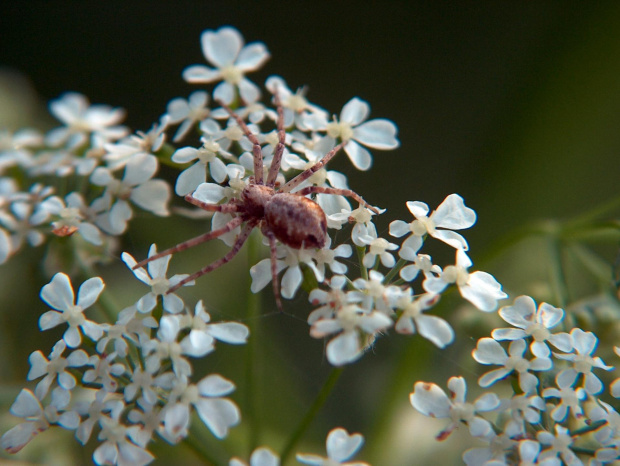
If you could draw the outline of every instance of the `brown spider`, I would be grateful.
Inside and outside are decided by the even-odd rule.
[[[347,142],[343,142],[335,147],[313,166],[305,170],[276,190],[275,186],[285,145],[285,135],[283,109],[276,93],[274,97],[278,115],[277,122],[278,141],[266,181],[263,180],[263,160],[261,146],[256,136],[252,134],[243,120],[223,102],[217,101],[236,122],[253,145],[254,175],[242,191],[239,199],[234,198],[223,204],[209,204],[201,201],[188,194],[185,200],[207,211],[237,214],[225,226],[188,240],[137,263],[133,268],[134,270],[158,258],[181,251],[218,237],[245,223],[231,249],[226,255],[187,277],[169,289],[167,293],[173,292],[185,284],[216,269],[231,260],[239,251],[253,229],[258,226],[269,241],[273,289],[278,308],[283,310],[277,281],[276,240],[294,249],[323,248],[326,242],[327,232],[326,215],[318,204],[305,196],[310,194],[321,193],[340,195],[352,198],[376,213],[380,212],[365,202],[358,194],[350,190],[316,186],[305,187],[294,193],[290,192],[327,164]]]

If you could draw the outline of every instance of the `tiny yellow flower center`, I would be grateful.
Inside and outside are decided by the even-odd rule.
[[[233,64],[224,67],[220,69],[223,79],[227,82],[231,84],[235,84],[236,85],[240,83],[243,77],[243,74],[241,70]]]
[[[353,136],[353,130],[350,124],[345,122],[339,122],[335,120],[334,122],[328,123],[326,130],[328,135],[333,138],[337,138],[340,137],[342,141],[346,142],[350,140]]]

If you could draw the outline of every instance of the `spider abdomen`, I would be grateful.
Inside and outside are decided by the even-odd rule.
[[[289,193],[276,193],[265,206],[264,213],[267,226],[281,242],[295,249],[308,248],[321,248],[326,244],[327,228],[326,215],[317,203],[303,196]]]

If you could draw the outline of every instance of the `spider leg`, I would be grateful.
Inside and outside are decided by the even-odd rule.
[[[236,217],[230,221],[223,227],[198,236],[181,243],[173,247],[158,253],[157,254],[139,262],[131,269],[133,270],[142,267],[148,263],[160,258],[189,248],[218,237],[233,230],[244,221],[242,217]]]
[[[278,309],[283,313],[283,308],[278,284],[277,269],[277,260],[276,239],[274,233],[264,228],[262,230],[265,235],[269,240],[270,252],[271,269],[272,279],[273,291]]]
[[[273,187],[280,169],[282,156],[285,148],[285,139],[286,135],[284,127],[284,112],[277,91],[274,95],[274,101],[276,105],[278,114],[277,123],[277,132],[279,141],[274,151],[274,155],[271,164],[267,179],[267,186]]]
[[[223,102],[218,100],[218,104],[222,106],[227,112],[236,122],[253,145],[254,178],[256,184],[263,185],[263,160],[261,147],[257,138],[249,129],[246,124],[239,115],[234,112],[230,107]]]
[[[191,194],[185,195],[185,200],[190,203],[204,210],[209,211],[213,211],[225,213],[229,213],[238,212],[242,209],[240,205],[235,203],[231,201],[225,204],[212,204],[206,203],[195,198]]]
[[[336,154],[339,150],[345,146],[347,142],[343,142],[335,147],[329,152],[320,160],[316,164],[302,172],[282,186],[277,192],[290,192],[296,187],[326,165]]]
[[[168,289],[167,294],[172,293],[187,283],[193,280],[216,269],[230,261],[238,253],[257,223],[256,221],[252,222],[248,222],[237,237],[230,251],[226,255],[187,277]],[[230,225],[236,219],[234,219],[226,225]]]
[[[366,202],[363,198],[353,191],[348,189],[342,189],[327,187],[313,186],[303,188],[295,193],[303,196],[314,193],[319,193],[328,194],[339,195],[352,198],[356,200],[359,204],[363,205],[378,215],[380,213],[378,209],[372,206]]]

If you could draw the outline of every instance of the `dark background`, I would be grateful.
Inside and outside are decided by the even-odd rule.
[[[248,77],[260,86],[271,73],[283,76],[292,89],[307,84],[309,100],[336,114],[355,95],[371,103],[371,118],[389,118],[399,126],[400,149],[391,152],[373,151],[374,164],[370,172],[355,172],[344,156],[331,164],[348,175],[351,187],[373,204],[389,208],[380,230],[386,231],[389,220],[410,218],[404,201],[421,199],[434,208],[449,194],[457,191],[478,214],[478,224],[467,234],[474,263],[502,235],[539,218],[561,218],[584,212],[618,192],[620,137],[620,3],[568,1],[516,2],[350,2],[219,2],[7,2],[0,14],[0,65],[28,76],[42,104],[69,90],[85,93],[92,101],[127,108],[129,127],[147,131],[165,110],[168,101],[197,89],[180,78],[185,66],[204,63],[199,41],[201,31],[229,24],[238,28],[248,42],[263,41],[273,56],[262,69]],[[325,362],[317,368],[321,355],[320,341],[294,350],[293,345],[307,338],[307,325],[273,317],[264,321],[267,331],[281,338],[270,349],[274,366],[285,359],[290,371],[278,400],[293,405],[321,384],[319,379],[328,369]],[[386,405],[375,400],[378,382],[392,370],[393,363],[378,362],[380,354],[397,354],[404,349],[390,339],[378,343],[375,355],[368,355],[343,384],[364,380],[365,393],[356,397],[343,389],[336,394],[330,427],[344,418],[344,424],[370,435],[374,411]],[[421,371],[431,372],[433,361],[448,374],[456,373],[457,348],[441,355],[427,342],[420,345],[417,360],[424,359]],[[400,381],[407,387],[424,376],[417,372]],[[510,270],[497,277],[509,287]],[[247,270],[238,269],[237,276],[247,281]],[[432,380],[444,384],[444,373]],[[303,402],[296,409],[303,413]]]
[[[615,172],[619,121],[620,5],[616,2],[223,2],[30,2],[7,2],[0,16],[0,63],[28,75],[44,102],[57,97],[67,89],[85,93],[92,101],[127,108],[129,125],[136,129],[149,129],[172,97],[188,95],[194,88],[181,79],[181,71],[190,64],[204,63],[199,44],[200,31],[228,24],[239,28],[247,42],[261,40],[269,47],[272,57],[265,67],[249,77],[260,85],[269,74],[281,74],[293,88],[307,84],[309,99],[336,114],[353,95],[371,103],[371,117],[391,118],[400,128],[401,149],[393,152],[375,152],[374,170],[358,175],[343,163],[355,189],[363,185],[365,195],[376,204],[390,207],[396,215],[403,216],[405,200],[423,200],[434,206],[451,192],[458,192],[479,212],[480,223],[471,241],[483,241],[532,217],[563,215],[582,208],[616,189],[604,175]]]

